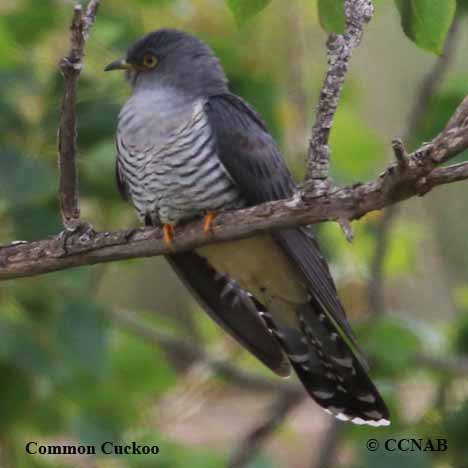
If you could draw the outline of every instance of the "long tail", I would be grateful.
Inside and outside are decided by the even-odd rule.
[[[389,412],[381,396],[367,374],[363,363],[356,356],[335,325],[318,303],[311,299],[309,303],[301,305],[297,310],[298,328],[287,326],[274,319],[264,308],[261,314],[266,324],[283,348],[300,380],[309,394],[319,405],[339,419],[357,424],[367,424],[373,426],[381,426],[390,425]]]

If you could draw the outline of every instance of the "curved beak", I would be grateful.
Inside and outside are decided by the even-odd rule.
[[[105,67],[104,71],[123,70],[128,70],[132,68],[132,65],[127,62],[126,59],[122,58],[122,59],[117,60],[109,64]]]

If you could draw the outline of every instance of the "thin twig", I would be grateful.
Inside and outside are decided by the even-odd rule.
[[[277,397],[273,403],[262,421],[252,429],[235,449],[231,457],[229,464],[229,468],[242,468],[247,466],[257,454],[264,442],[278,429],[289,414],[293,409],[300,405],[306,396],[304,392],[300,390],[284,390],[279,392]]]
[[[409,115],[407,126],[404,135],[404,141],[408,142],[413,139],[428,111],[433,96],[442,82],[445,75],[453,60],[459,35],[461,20],[462,15],[456,15],[447,37],[443,55],[437,59],[433,67],[423,78],[417,95]],[[376,227],[376,245],[370,268],[370,280],[368,288],[370,310],[375,314],[383,314],[385,306],[383,282],[383,268],[388,246],[388,240],[393,226],[399,212],[399,206],[393,205],[385,210]],[[407,166],[407,155],[401,140],[394,140],[393,150],[402,170]],[[398,146],[395,148],[395,141]]]
[[[354,238],[354,235],[350,221],[346,218],[341,218],[337,220],[343,232],[345,236],[345,237],[348,242],[352,243]]]
[[[312,190],[317,194],[328,188],[327,178],[328,179],[330,151],[328,145],[330,133],[349,65],[349,61],[354,50],[360,43],[365,25],[371,20],[374,10],[372,0],[345,0],[346,29],[343,35],[330,34],[327,41],[328,69],[322,86],[316,114],[316,120],[311,132],[308,155],[308,168],[306,181],[308,190]]]
[[[79,224],[80,216],[78,194],[78,180],[76,162],[76,142],[77,138],[76,119],[76,96],[77,84],[83,65],[82,61],[84,54],[84,50],[89,34],[90,29],[95,20],[100,0],[90,0],[84,13],[83,8],[80,4],[75,6],[71,26],[69,54],[60,61],[59,66],[64,79],[64,91],[58,135],[58,154],[60,175],[59,194],[63,223],[66,230],[74,230]]]
[[[403,142],[399,139],[394,139],[392,142],[392,146],[395,157],[395,158],[400,169],[400,170],[404,170],[407,168],[408,164],[408,156],[405,148]]]

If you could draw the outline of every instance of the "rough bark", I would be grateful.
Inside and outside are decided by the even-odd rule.
[[[319,101],[317,108],[315,124],[312,128],[308,154],[307,186],[317,194],[329,188],[328,179],[330,152],[328,145],[330,132],[333,125],[333,120],[338,106],[341,93],[349,66],[349,62],[354,49],[360,44],[365,26],[372,18],[374,10],[372,0],[345,0],[344,4],[345,8],[346,28],[344,34],[338,35],[333,33],[329,35],[327,42],[328,69],[321,89]]]
[[[88,39],[90,30],[95,20],[100,0],[90,0],[84,12],[81,5],[75,5],[71,28],[69,54],[60,60],[59,67],[64,79],[64,91],[58,135],[58,163],[60,172],[59,195],[62,218],[65,229],[74,230],[80,223],[78,179],[76,160],[77,121],[76,114],[76,102],[77,84],[83,65],[84,48]]]
[[[292,199],[263,204],[252,208],[220,214],[214,220],[212,234],[205,234],[199,221],[178,228],[172,247],[163,242],[161,230],[144,228],[110,232],[95,232],[91,230],[34,242],[17,242],[0,247],[0,280],[37,275],[68,268],[139,257],[149,257],[177,251],[188,250],[205,244],[248,237],[258,231],[337,220],[351,220],[358,219],[369,212],[383,208],[414,196],[427,194],[434,187],[468,178],[468,162],[442,167],[437,166],[468,148],[468,98],[465,98],[450,120],[446,128],[432,141],[407,156],[405,164],[394,162],[376,179],[366,183],[359,183],[351,186],[331,188],[320,195],[312,196],[299,190]]]

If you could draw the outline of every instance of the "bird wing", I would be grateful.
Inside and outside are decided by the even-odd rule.
[[[258,113],[239,97],[231,94],[212,96],[206,106],[210,123],[217,137],[218,147],[218,156],[240,189],[250,205],[292,197],[295,185],[275,142]],[[344,336],[351,344],[362,363],[366,362],[360,352],[344,310],[338,298],[336,288],[328,267],[310,228],[299,228],[276,230],[273,235],[307,279],[312,293],[318,300]]]
[[[285,352],[298,376],[311,396],[323,407],[340,419],[349,420],[358,424],[387,425],[389,414],[384,402],[366,372],[368,367],[358,348],[326,263],[310,230],[306,228],[290,228],[257,235],[248,239],[196,249],[216,268],[231,275],[247,290],[251,292],[265,322]],[[211,96],[206,105],[206,111],[217,142],[217,155],[239,189],[250,205],[291,197],[295,185],[274,141],[258,114],[243,99],[231,94]]]

